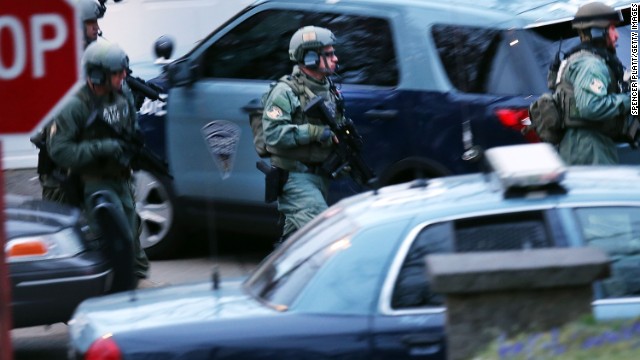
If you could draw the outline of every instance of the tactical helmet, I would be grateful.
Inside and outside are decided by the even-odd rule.
[[[289,56],[291,60],[299,63],[303,62],[305,54],[308,50],[318,50],[326,46],[332,45],[336,42],[336,38],[332,32],[328,29],[314,26],[306,26],[301,28],[294,33],[290,41],[289,50]]]
[[[603,28],[607,28],[612,22],[617,23],[622,22],[623,18],[621,12],[605,4],[598,2],[594,2],[583,5],[579,8],[572,22],[572,27],[576,29]]]
[[[83,67],[88,78],[96,85],[104,85],[109,75],[129,68],[129,59],[125,52],[116,44],[104,42],[93,42],[85,50],[82,60]]]
[[[90,20],[97,20],[103,17],[106,10],[106,6],[102,3],[97,0],[78,0],[78,8],[80,15],[81,20],[83,23]]]

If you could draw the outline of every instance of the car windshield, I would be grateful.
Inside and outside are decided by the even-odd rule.
[[[250,293],[280,310],[286,310],[293,302],[322,266],[347,246],[350,238],[359,228],[343,214],[339,208],[330,208],[302,229],[294,234],[292,239],[271,254],[256,270],[245,284]]]

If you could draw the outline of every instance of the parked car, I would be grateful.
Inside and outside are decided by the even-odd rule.
[[[213,284],[207,282],[140,291],[134,296],[126,293],[88,300],[79,305],[70,323],[70,349],[78,360],[92,359],[98,353],[111,359],[173,359],[188,355],[190,360],[211,359],[446,359],[444,326],[446,314],[442,296],[430,290],[424,259],[426,255],[439,253],[537,249],[541,248],[594,246],[607,252],[612,260],[611,276],[594,284],[594,313],[598,319],[640,316],[640,240],[640,170],[637,166],[585,167],[566,167],[549,144],[529,144],[490,149],[487,155],[495,171],[417,180],[362,193],[339,201],[297,232],[264,260],[244,282]]]
[[[86,229],[83,228],[79,210],[54,203],[18,196],[6,196],[5,201],[5,228],[6,236],[5,253],[9,268],[12,298],[13,328],[52,324],[69,320],[73,311],[82,300],[107,293],[110,288],[113,275],[111,264],[97,245],[88,240]]]
[[[264,175],[255,168],[258,156],[254,150],[248,114],[260,107],[259,99],[273,81],[290,72],[293,64],[287,59],[290,36],[303,25],[320,25],[331,29],[338,37],[337,52],[340,62],[340,73],[336,80],[346,101],[346,110],[364,139],[363,157],[376,172],[380,186],[418,179],[477,172],[484,148],[538,141],[534,133],[521,134],[529,103],[546,90],[547,70],[558,49],[567,50],[578,41],[569,24],[580,2],[514,1],[493,1],[488,4],[465,0],[450,2],[432,1],[378,0],[352,1],[260,0],[247,7],[218,28],[187,53],[168,65],[165,72],[155,81],[167,88],[168,102],[147,102],[140,111],[140,123],[150,147],[166,158],[174,176],[173,180],[146,174],[140,183],[139,205],[147,210],[144,215],[145,231],[142,241],[151,257],[173,255],[183,239],[179,226],[223,228],[258,234],[279,234],[275,206],[264,204]],[[364,190],[348,179],[339,179],[330,188],[330,203]],[[630,26],[622,26],[619,55],[628,67],[630,60]],[[638,153],[621,143],[620,151],[625,162],[640,162]],[[615,2],[614,6],[625,7],[625,19],[629,25],[629,3]]]
[[[44,325],[67,321],[78,304],[88,298],[135,288],[138,284],[132,270],[131,241],[126,230],[120,227],[115,206],[103,192],[92,194],[93,212],[96,223],[102,230],[100,236],[92,232],[79,209],[57,203],[19,195],[9,195],[5,197],[5,224],[6,242],[4,246],[11,286],[11,303],[14,328]]]

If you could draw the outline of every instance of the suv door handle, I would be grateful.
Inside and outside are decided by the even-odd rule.
[[[364,115],[366,118],[371,119],[394,120],[397,116],[398,114],[398,110],[384,110],[372,109],[365,112]]]

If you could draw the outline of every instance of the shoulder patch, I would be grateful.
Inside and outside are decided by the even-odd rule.
[[[592,79],[589,86],[592,92],[593,92],[599,95],[603,95],[606,94],[606,90],[604,84],[601,80],[595,78],[593,79]]]
[[[267,111],[266,113],[269,118],[275,119],[279,118],[283,115],[283,111],[278,106],[272,105]]]

